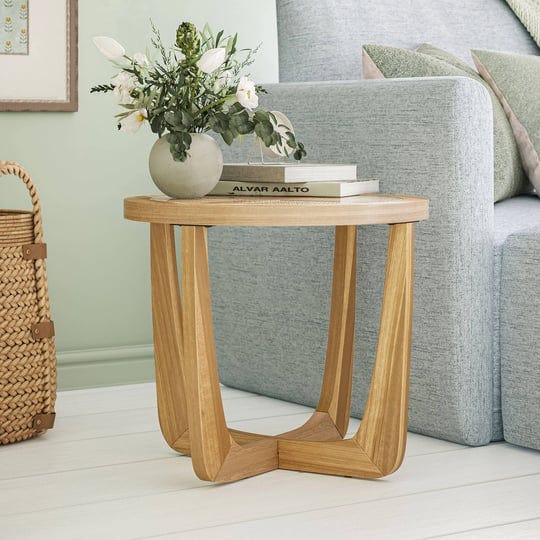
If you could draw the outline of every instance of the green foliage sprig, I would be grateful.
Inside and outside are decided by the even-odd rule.
[[[177,28],[175,45],[168,48],[164,46],[159,32],[152,23],[153,34],[152,45],[158,56],[151,62],[146,55],[138,53],[130,58],[119,43],[111,38],[94,38],[95,45],[120,70],[110,83],[94,86],[90,92],[113,92],[123,111],[116,116],[120,130],[136,132],[145,121],[158,137],[166,136],[173,158],[178,161],[185,161],[189,154],[192,133],[215,132],[229,145],[238,137],[254,133],[264,145],[285,156],[293,155],[298,161],[307,155],[304,145],[296,139],[291,127],[280,123],[272,112],[258,108],[258,95],[267,92],[242,73],[253,63],[258,48],[237,50],[238,35],[226,36],[222,30],[215,35],[207,24],[201,31],[190,22],[182,22]]]

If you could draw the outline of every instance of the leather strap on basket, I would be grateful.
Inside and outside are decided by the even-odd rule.
[[[44,243],[32,243],[34,244],[22,245],[22,255],[23,259],[28,260],[45,259],[47,256],[47,245]]]
[[[55,413],[43,413],[35,416],[33,420],[32,427],[37,430],[40,431],[51,429],[54,427],[55,419]]]
[[[34,244],[43,244],[43,238],[42,215],[38,193],[28,173],[22,166],[15,162],[9,161],[0,161],[0,177],[7,175],[11,175],[16,176],[23,181],[29,193],[33,209],[33,222]],[[38,306],[38,323],[50,322],[50,309],[45,262],[43,258],[36,258],[34,262],[36,273],[36,287]],[[48,365],[45,375],[46,380],[45,383],[53,390],[45,397],[45,410],[52,412],[54,406],[56,377],[54,366]],[[43,340],[44,354],[54,354],[54,344],[49,340]]]

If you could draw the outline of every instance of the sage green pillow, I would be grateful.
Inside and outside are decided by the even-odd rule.
[[[491,95],[493,94],[490,87],[485,82],[475,69],[464,62],[452,54],[442,49],[436,47],[430,44],[424,43],[416,48],[416,51],[421,53],[426,54],[450,64],[466,72],[470,76],[479,82],[480,82],[487,88]]]
[[[503,106],[513,130],[519,148],[524,169],[540,197],[540,56],[534,56],[488,51],[474,50],[473,59],[479,72],[496,94]]]
[[[472,78],[487,86],[480,76],[471,68],[449,53],[427,45],[422,46],[423,51],[414,51],[379,45],[363,45],[363,69],[365,78],[395,78],[416,77],[461,76]],[[494,202],[501,201],[531,189],[521,166],[518,149],[513,134],[512,129],[498,99],[489,87],[488,90],[492,98],[494,113]]]

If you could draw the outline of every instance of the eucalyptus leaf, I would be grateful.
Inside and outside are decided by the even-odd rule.
[[[234,137],[231,131],[225,131],[221,133],[223,139],[227,145],[231,145],[233,142],[234,141]]]
[[[184,126],[189,127],[193,124],[193,117],[188,111],[182,110],[181,113],[181,121]]]
[[[270,115],[269,111],[262,110],[258,110],[254,115],[255,120],[258,122],[265,122],[270,123]]]
[[[272,124],[268,122],[257,122],[255,125],[255,132],[260,138],[264,140],[267,138],[271,140],[270,138],[274,131],[273,128]]]
[[[180,119],[175,111],[167,111],[164,115],[164,119],[169,125],[174,126],[172,127],[177,126],[181,124],[181,120]]]

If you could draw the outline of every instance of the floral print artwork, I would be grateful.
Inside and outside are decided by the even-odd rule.
[[[0,0],[0,54],[20,54],[27,55],[29,51],[28,18],[29,6],[29,0]]]

